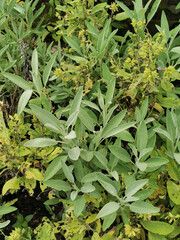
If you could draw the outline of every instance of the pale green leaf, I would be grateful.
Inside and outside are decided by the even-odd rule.
[[[23,145],[26,147],[40,147],[53,146],[58,144],[58,141],[54,140],[55,139],[45,138],[35,138],[37,139],[33,139],[28,141]]]
[[[25,90],[32,90],[32,88],[30,84],[21,77],[10,73],[2,73],[3,76],[7,78],[14,83],[20,87]]]
[[[28,90],[24,91],[24,92],[21,96],[18,103],[18,108],[17,112],[19,116],[23,111],[29,100],[30,99],[33,92],[32,90]]]
[[[133,202],[130,206],[130,210],[136,213],[141,214],[149,214],[156,213],[160,211],[160,209],[153,206],[153,205],[146,202],[140,201],[135,201],[137,202]]]
[[[117,212],[117,211],[119,208],[120,207],[118,203],[116,202],[110,202],[106,204],[100,211],[97,216],[97,218],[101,218],[106,216],[115,212]]]

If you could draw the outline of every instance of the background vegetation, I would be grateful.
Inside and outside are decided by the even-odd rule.
[[[2,239],[13,240],[52,240],[56,239],[77,240],[125,240],[129,239],[156,240],[180,239],[180,89],[179,85],[180,75],[180,27],[179,20],[180,4],[176,1],[172,2],[157,0],[144,1],[140,0],[131,1],[55,0],[44,1],[36,0],[32,1],[0,0],[0,92],[1,96],[0,127],[0,183],[1,187],[0,202],[0,233]]]

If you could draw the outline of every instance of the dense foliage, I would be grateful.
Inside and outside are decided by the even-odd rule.
[[[132,239],[153,240],[180,239],[180,89],[179,85],[180,75],[180,28],[179,19],[171,26],[164,10],[161,11],[161,0],[148,1],[136,0],[132,2],[121,1],[67,0],[32,1],[0,0],[0,91],[1,96],[0,107],[0,182],[1,186],[0,201],[0,236],[7,240],[61,240],[125,240]],[[161,17],[156,26],[153,20],[160,11]],[[178,14],[180,7],[180,3],[170,10]],[[156,30],[151,31],[154,26]]]

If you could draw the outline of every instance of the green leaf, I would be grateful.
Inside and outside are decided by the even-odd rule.
[[[146,171],[150,171],[152,169],[153,171],[153,169],[155,170],[161,166],[169,162],[168,159],[161,157],[152,157],[154,158],[150,158],[146,161],[147,167]]]
[[[41,122],[45,125],[45,124],[49,124],[54,125],[56,129],[59,129],[60,134],[61,132],[61,127],[60,129],[61,123],[53,114],[48,111],[41,108],[33,104],[30,104],[30,108],[31,108],[33,112]]]
[[[35,49],[32,54],[32,62],[31,60],[32,72],[33,82],[39,94],[41,94],[42,90],[42,84],[40,76],[38,72],[38,54],[36,49]]]
[[[62,167],[62,161],[66,161],[67,160],[67,156],[59,156],[57,157],[51,162],[47,168],[45,173],[44,176],[44,181],[46,181],[52,178]]]
[[[6,220],[8,221],[2,222],[0,224],[0,229],[5,228],[10,222],[10,220]]]
[[[161,235],[149,232],[148,231],[148,236],[149,238],[147,239],[152,240],[167,240],[167,238]]]
[[[112,79],[108,85],[107,88],[108,89],[106,93],[105,99],[105,103],[107,104],[111,104],[112,102],[113,97],[114,93],[116,80],[114,79]]]
[[[99,12],[103,10],[104,10],[104,9],[107,5],[107,3],[100,3],[96,5],[91,9],[91,13],[93,14],[97,12]]]
[[[115,128],[119,126],[126,114],[126,110],[124,110],[122,111],[112,118],[107,125],[103,128],[102,135],[106,135],[109,131],[110,132]]]
[[[98,37],[99,33],[97,29],[95,28],[93,24],[92,24],[86,20],[85,19],[85,23],[88,29],[88,32],[93,35],[93,36]]]
[[[88,162],[91,161],[92,157],[93,159],[94,153],[91,151],[89,151],[85,149],[82,149],[80,155],[82,159]]]
[[[65,54],[64,52],[64,56],[66,56],[71,59],[78,63],[86,62],[89,61],[85,58],[81,57],[68,54]]]
[[[84,197],[82,196],[74,201],[74,213],[76,217],[77,217],[81,214],[85,207],[86,202]]]
[[[64,137],[66,139],[75,139],[76,138],[76,134],[75,131],[72,130],[69,134]]]
[[[17,208],[12,206],[8,206],[4,205],[5,206],[0,206],[0,216],[8,214],[17,210]]]
[[[134,193],[134,197],[140,198],[138,199],[142,201],[148,198],[153,194],[154,190],[150,189],[144,189],[146,190],[142,190],[138,192],[135,194]]]
[[[73,202],[76,198],[78,194],[78,191],[72,191],[70,197]]]
[[[178,169],[178,167],[176,163],[173,159],[170,159],[167,165],[168,169],[168,173],[172,179],[176,181],[180,181],[180,175]]]
[[[98,179],[98,180],[104,189],[112,195],[115,196],[117,196],[117,191],[113,185],[105,181],[101,180]]]
[[[82,182],[86,183],[91,182],[99,180],[98,179],[96,172],[91,172],[93,173],[89,173],[84,176],[81,181]]]
[[[19,116],[23,111],[29,100],[30,99],[33,92],[32,90],[28,90],[24,91],[24,92],[21,96],[18,103],[18,108],[17,112]]]
[[[68,155],[71,160],[78,160],[78,159],[80,155],[80,148],[79,147],[75,147],[73,148],[68,150]]]
[[[58,141],[54,140],[55,139],[45,138],[35,138],[37,139],[33,139],[28,141],[23,145],[26,147],[40,147],[53,146],[58,144]]]
[[[174,153],[174,157],[177,163],[180,164],[180,153]]]
[[[127,151],[121,147],[120,146],[112,145],[113,146],[109,146],[109,148],[111,152],[115,157],[116,155],[116,157],[124,162],[130,162],[131,160],[131,158]]]
[[[180,47],[175,47],[171,49],[170,52],[172,52],[180,55]]]
[[[75,38],[71,38],[67,36],[64,36],[65,41],[69,44],[69,46],[79,54],[82,55],[81,51],[80,44],[79,40]]]
[[[148,98],[146,98],[143,102],[140,110],[141,116],[141,121],[144,120],[147,114],[148,108]]]
[[[125,131],[118,133],[120,134],[116,134],[116,137],[124,141],[129,142],[134,142],[135,141],[131,134],[127,131],[129,130],[123,130]]]
[[[167,42],[170,36],[169,27],[168,21],[166,15],[164,11],[162,11],[161,20],[161,30],[164,31],[165,31],[165,38]]]
[[[86,183],[81,187],[81,191],[84,193],[89,193],[95,191],[95,187],[91,184],[90,183]]]
[[[3,47],[0,51],[0,57],[2,57],[2,56],[6,51],[9,47],[9,45],[7,45]]]
[[[94,121],[85,109],[81,108],[80,109],[79,114],[78,116],[80,120],[85,126],[88,130],[93,132],[94,130]]]
[[[146,125],[144,121],[142,121],[138,127],[136,135],[136,143],[138,151],[140,152],[145,148],[146,148],[147,143],[148,139],[148,134]]]
[[[97,218],[101,218],[113,213],[117,212],[117,211],[119,208],[120,207],[118,203],[116,202],[110,202],[106,204],[99,212],[97,216]]]
[[[155,221],[141,221],[141,225],[147,230],[153,233],[161,235],[165,235],[164,236],[169,234],[170,233],[174,230],[174,227],[171,225],[165,222]]]
[[[72,189],[70,185],[66,182],[61,180],[49,180],[42,182],[47,186],[56,190],[61,191],[65,191],[63,192],[70,191]]]
[[[160,128],[155,128],[154,131],[160,134],[161,135],[162,135],[166,138],[168,138],[173,144],[173,141],[169,133],[166,131]]]
[[[167,186],[168,194],[170,198],[176,205],[180,205],[180,185],[175,184],[173,181],[169,180],[168,179]]]
[[[161,209],[157,208],[150,204],[142,201],[135,201],[137,202],[133,202],[130,206],[130,210],[136,213],[141,214],[150,214],[159,212],[160,210]]]
[[[134,18],[133,12],[124,4],[122,2],[116,1],[116,2],[124,11],[129,17],[131,20]]]
[[[69,182],[74,183],[74,177],[69,168],[63,160],[62,163],[62,167],[64,174],[69,181]]]
[[[102,72],[103,78],[106,83],[106,84],[110,83],[113,78],[109,69],[105,63],[103,63],[102,66]]]
[[[73,101],[72,102],[69,114],[69,118],[67,121],[66,125],[69,127],[70,125],[74,125],[76,121],[77,117],[79,113],[81,103],[83,94],[83,88],[81,87],[76,94],[76,95]],[[74,116],[73,119],[72,123],[70,124],[67,122],[70,121],[69,119],[72,118],[72,114]]]
[[[162,0],[156,0],[153,5],[147,17],[147,23],[149,23],[155,14],[158,8],[161,1]]]
[[[43,81],[45,87],[47,83],[51,72],[51,70],[53,66],[58,53],[58,52],[54,53],[53,55],[49,61],[44,69],[43,74]]]
[[[83,104],[90,107],[91,108],[92,108],[100,112],[100,110],[98,106],[94,103],[90,101],[86,100],[82,100],[82,104]]]
[[[113,223],[116,219],[117,214],[116,213],[115,211],[114,213],[112,213],[104,217],[103,226],[102,227],[103,231],[106,231]]]
[[[121,132],[122,132],[127,129],[134,126],[135,124],[135,122],[131,122],[122,124],[119,126],[115,128],[114,129],[112,124],[112,127],[110,124],[111,120],[106,126],[107,127],[105,132],[105,127],[104,130],[102,133],[102,138],[106,138],[111,137],[120,133]]]
[[[148,181],[148,179],[140,179],[142,180],[138,180],[132,183],[131,182],[131,186],[130,184],[125,191],[125,195],[127,198],[131,197],[143,187]]]
[[[129,18],[128,14],[124,12],[122,12],[115,15],[115,20],[120,21],[121,21],[125,20]],[[133,11],[132,10],[132,12],[133,12]]]
[[[107,168],[108,162],[106,158],[100,151],[98,151],[94,152],[94,154],[95,156],[101,164],[106,168]]]
[[[32,88],[30,84],[22,78],[19,76],[9,73],[2,73],[3,76],[7,78],[14,83],[20,87],[25,90],[32,90]]]

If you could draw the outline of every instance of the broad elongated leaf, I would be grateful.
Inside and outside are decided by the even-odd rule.
[[[153,233],[160,234],[158,235],[163,235],[165,236],[172,232],[174,229],[175,228],[171,225],[165,222],[155,221],[141,221],[141,225],[147,230]]]
[[[154,131],[162,135],[166,138],[168,138],[172,143],[173,141],[170,135],[167,131],[160,128],[155,128]]]
[[[104,217],[103,226],[102,227],[103,231],[107,231],[105,230],[108,229],[115,220],[117,215],[115,211],[114,213],[112,213]]]
[[[110,132],[115,128],[119,126],[125,116],[126,112],[126,110],[124,110],[122,111],[112,118],[107,125],[103,128],[102,135],[104,135],[108,132]],[[111,113],[111,116],[113,112],[116,108],[114,107],[113,108],[111,108],[109,112]],[[111,110],[112,109],[112,112]]]
[[[168,163],[168,159],[167,159],[160,157],[153,157],[155,158],[150,158],[146,161],[147,167],[148,168],[147,171],[148,169],[153,168],[157,168],[167,163]]]
[[[100,211],[97,216],[97,218],[105,217],[106,216],[115,212],[117,212],[117,211],[119,208],[120,207],[118,203],[116,202],[110,202],[106,204]]]
[[[142,121],[139,126],[137,130],[136,137],[137,137],[136,142],[138,151],[140,152],[145,148],[146,148],[147,143],[148,139],[148,134],[146,125],[144,121]]]
[[[86,110],[82,108],[80,108],[80,111],[78,116],[80,120],[85,126],[89,131],[93,131],[94,129],[94,122],[93,120]]]
[[[72,189],[70,185],[70,184],[67,183],[67,182],[60,180],[49,180],[42,182],[47,186],[59,191],[63,191],[67,192],[65,191],[70,191]]]
[[[53,66],[58,53],[57,51],[55,54],[54,52],[54,54],[49,61],[44,69],[43,74],[43,81],[45,87],[47,83],[50,75],[51,70]]]
[[[77,217],[81,214],[85,207],[86,202],[84,197],[82,196],[74,201],[74,213],[76,217]]]
[[[122,2],[116,1],[116,2],[124,11],[129,17],[131,20],[134,18],[133,12],[124,4]]]
[[[149,23],[155,14],[158,8],[161,1],[162,0],[156,0],[153,5],[147,17],[147,23]]]
[[[30,84],[21,77],[10,73],[2,73],[3,76],[7,78],[14,83],[20,87],[25,90],[32,90],[32,88]]]
[[[4,54],[9,47],[9,45],[7,45],[3,47],[0,51],[0,57]]]
[[[28,90],[24,91],[24,92],[21,96],[18,103],[18,108],[17,112],[19,116],[23,111],[29,100],[30,99],[33,92],[32,90]]]
[[[72,103],[69,114],[69,119],[68,119],[67,123],[66,124],[67,126],[74,125],[75,123],[79,112],[82,99],[83,92],[83,88],[81,87],[76,94],[76,95],[73,101],[72,102]],[[69,120],[71,118],[74,120],[72,121]],[[73,118],[72,118],[72,114],[73,116]],[[71,124],[68,123],[71,122]]]
[[[49,165],[46,170],[45,174],[44,175],[44,181],[46,181],[52,178],[62,167],[62,161],[66,161],[67,160],[67,156],[59,156],[53,160]]]
[[[127,151],[121,147],[114,145],[113,146],[109,146],[109,148],[113,155],[116,156],[116,157],[124,162],[130,162],[131,160],[131,158]]]
[[[39,94],[41,94],[42,90],[42,84],[40,76],[38,72],[38,54],[36,49],[33,51],[31,64],[32,68],[32,75],[34,84]]]
[[[110,84],[110,82],[113,78],[109,69],[105,63],[103,63],[102,66],[102,73],[104,81],[108,84],[109,82]]]
[[[92,184],[88,183],[86,183],[81,187],[81,191],[84,193],[89,193],[94,191],[95,189],[95,188]]]
[[[144,120],[147,114],[148,108],[148,98],[146,98],[143,102],[140,110],[141,114],[141,121]]]
[[[107,3],[100,3],[96,5],[91,9],[91,13],[93,14],[100,11],[104,10],[104,9],[107,5]]]
[[[136,213],[143,214],[150,214],[159,212],[160,210],[161,209],[157,208],[150,204],[142,201],[137,201],[133,203],[130,206],[130,210]]]
[[[62,163],[62,167],[64,174],[69,181],[69,182],[74,183],[74,177],[69,168],[63,160]]]
[[[125,192],[126,197],[128,198],[132,196],[142,188],[148,181],[147,179],[141,179],[143,180],[138,180],[134,182],[129,186],[127,188]]]
[[[0,216],[7,214],[8,214],[17,210],[17,208],[12,206],[8,206],[4,205],[5,206],[1,206],[0,209]]]
[[[94,153],[95,156],[101,164],[106,168],[107,168],[108,162],[105,156],[99,151],[95,152]]]
[[[10,222],[10,220],[7,220],[7,221],[0,223],[0,229],[6,227]]]
[[[109,127],[110,126],[110,122],[106,125],[109,129],[105,131],[105,127],[104,130],[102,133],[102,138],[106,138],[111,137],[117,134],[118,134],[123,131],[129,128],[134,126],[135,124],[135,122],[126,123],[122,124],[119,126],[115,128],[111,129],[110,128],[112,127]]]
[[[117,196],[117,191],[113,185],[105,181],[101,180],[99,180],[100,183],[104,189],[112,195],[115,196]]]
[[[168,239],[164,236],[150,232],[148,232],[148,239],[151,240],[166,240]]]
[[[91,172],[93,173],[89,173],[82,178],[81,182],[86,183],[96,181],[98,180],[98,176],[97,176],[96,172]]]
[[[24,146],[29,147],[40,147],[53,146],[58,144],[58,141],[57,141],[53,139],[47,138],[35,138],[37,139],[33,139],[28,141],[24,144]]]
[[[65,41],[68,43],[71,48],[75,50],[78,54],[82,55],[81,51],[80,44],[78,41],[78,39],[67,37],[69,36],[64,36]]]
[[[75,147],[71,149],[69,149],[68,154],[68,155],[71,160],[78,160],[78,159],[80,155],[80,148],[79,147]]]
[[[107,87],[108,89],[106,93],[105,99],[105,103],[107,104],[111,104],[112,102],[113,97],[114,93],[116,80],[114,79],[112,79],[108,85]]]
[[[33,104],[30,104],[30,108],[31,108],[33,112],[41,122],[45,125],[45,124],[49,124],[54,125],[57,130],[58,128],[61,133],[61,129],[60,127],[61,123],[53,114],[48,111],[41,108]]]
[[[178,185],[172,181],[170,180],[168,180],[167,185],[168,194],[170,198],[176,205],[180,205],[180,185]]]

